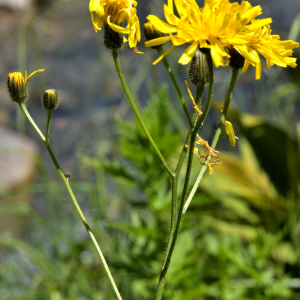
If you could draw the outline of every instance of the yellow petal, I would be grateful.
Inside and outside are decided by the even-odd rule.
[[[90,0],[89,5],[89,11],[92,12],[97,10],[98,2],[100,1],[94,0]]]
[[[25,73],[25,81],[26,83],[28,79],[33,75],[38,72],[43,72],[46,70],[44,69],[41,69],[37,70],[32,73],[27,77],[27,70]]]
[[[131,29],[130,31],[126,26],[126,28],[122,27],[110,22],[110,16],[108,16],[107,21],[107,22],[112,29],[116,32],[123,34],[129,34],[131,33]]]
[[[237,46],[236,48],[240,54],[250,61],[252,64],[257,65],[255,64],[259,63],[259,59],[249,51],[247,46]]]
[[[161,32],[166,33],[175,33],[177,32],[177,28],[168,24],[161,20],[157,17],[153,15],[149,15],[147,18],[156,29]]]
[[[168,50],[155,61],[154,60],[153,65],[155,65],[164,58],[167,54],[171,52],[171,51],[174,47],[174,45],[172,45]]]
[[[245,73],[247,70],[250,64],[250,63],[246,58],[244,64],[244,65],[241,73]]]
[[[166,5],[164,5],[164,9],[165,17],[167,21],[170,25],[177,25],[179,23],[180,19],[175,16],[173,10],[173,9]]]
[[[253,51],[253,53],[258,60],[259,61],[256,65],[256,80],[259,80],[261,76],[261,64],[259,56],[257,52],[255,51]]]
[[[223,64],[223,56],[219,54],[217,47],[215,45],[211,45],[211,53],[212,59],[216,67],[222,66]]]
[[[257,28],[262,27],[268,24],[272,23],[272,18],[265,18],[267,19],[263,19],[251,24],[251,25],[248,26],[247,29],[252,30],[256,29]]]
[[[144,54],[144,53],[139,51],[137,47],[134,47],[134,52],[140,54]]]
[[[229,136],[229,138],[231,146],[235,146],[236,144],[236,138],[233,127],[231,123],[232,122],[226,121],[225,122],[225,130],[226,132]]]
[[[183,65],[184,65],[188,64],[191,60],[198,46],[198,42],[194,42],[191,46],[188,47],[180,58],[178,62]]]
[[[211,176],[214,172],[214,171],[211,164],[208,164],[209,173]]]
[[[161,45],[171,40],[173,38],[170,36],[165,36],[167,37],[163,37],[155,39],[145,42],[145,46],[147,47],[151,47]]]

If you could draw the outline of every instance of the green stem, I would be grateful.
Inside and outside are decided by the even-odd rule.
[[[238,76],[239,70],[240,69],[237,69],[233,68],[232,72],[232,76],[229,89],[221,116],[218,125],[211,147],[214,150],[217,144],[223,126],[225,121],[226,116],[231,100],[236,81]],[[192,189],[184,206],[183,213],[184,214],[188,208],[196,192],[205,172],[207,168],[207,165],[211,156],[209,156],[206,161],[204,166],[202,168]]]
[[[48,110],[47,126],[46,127],[46,144],[49,144],[49,140],[50,128],[51,119],[53,110]]]
[[[176,242],[178,235],[181,222],[183,207],[186,197],[188,190],[190,176],[192,168],[194,148],[197,134],[204,120],[208,113],[210,106],[212,97],[214,77],[213,70],[213,65],[212,61],[211,56],[208,57],[209,75],[209,89],[207,98],[203,112],[195,126],[188,135],[190,134],[189,153],[186,175],[185,179],[184,186],[177,218],[174,232],[170,247],[170,249],[168,244],[167,250],[169,247],[169,251],[167,254],[165,262],[161,271],[158,284],[156,293],[155,300],[160,300],[162,297],[167,274],[173,252]],[[179,161],[179,165],[184,162]],[[199,92],[200,95],[200,89]]]
[[[108,277],[111,283],[116,295],[119,300],[123,300],[118,290],[105,259],[102,252],[92,231],[76,199],[70,186],[69,182],[64,174],[61,169],[46,139],[37,126],[31,117],[24,103],[20,103],[19,105],[24,114],[27,118],[30,123],[36,131],[45,145],[52,160],[58,172],[66,187],[69,194],[78,213],[93,243],[100,258],[102,262]]]
[[[162,58],[165,67],[172,81],[178,95],[180,100],[185,114],[189,124],[190,129],[191,128],[193,128],[193,124],[184,99],[178,84],[172,71],[166,58],[167,57],[163,57],[163,60]],[[162,47],[160,46],[157,50],[161,57],[164,53]]]
[[[205,86],[203,85],[198,85],[196,91],[196,97],[195,102],[198,107],[199,109],[201,105],[201,101],[204,89]],[[195,109],[193,115],[192,120],[193,125],[196,121],[198,117],[198,113]],[[194,125],[193,126],[194,128]]]
[[[45,145],[46,142],[46,139],[33,120],[30,115],[24,103],[19,103],[19,105],[22,111],[28,120],[39,136]]]
[[[121,68],[120,61],[118,55],[118,51],[116,50],[112,50],[112,53],[115,65],[120,79],[125,92],[128,99],[133,109],[135,114],[139,121],[147,137],[160,159],[162,164],[171,177],[173,178],[175,175],[170,168],[164,158],[154,141],[151,136],[142,118],[134,101],[132,97],[128,87]]]
[[[192,131],[191,129],[190,129],[186,138],[176,169],[175,173],[175,177],[173,178],[171,183],[172,191],[172,198],[171,221],[170,232],[168,240],[167,247],[164,258],[162,269],[165,267],[165,263],[169,253],[174,235],[177,215],[177,191],[178,181],[187,152],[187,148],[188,149],[185,145],[189,144]],[[195,102],[198,107],[201,103],[201,100],[204,89],[204,86],[197,86],[197,90]],[[198,111],[194,110],[192,118],[192,123],[194,124],[198,116]]]

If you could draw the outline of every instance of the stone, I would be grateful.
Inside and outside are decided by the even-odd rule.
[[[16,10],[25,10],[29,8],[33,1],[34,0],[0,0],[0,7],[9,8],[7,9]]]
[[[23,136],[0,125],[0,232],[7,231],[11,233],[18,233],[22,228],[23,220],[21,216],[29,212],[31,206],[30,203],[30,195],[25,192],[23,193],[21,188],[32,183],[36,173],[36,165],[33,158],[38,154],[39,150],[37,144],[33,141]],[[22,192],[14,194],[15,189]]]

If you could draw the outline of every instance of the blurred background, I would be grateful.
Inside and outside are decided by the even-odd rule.
[[[115,299],[113,291],[87,234],[43,145],[18,108],[8,97],[6,82],[8,73],[18,71],[24,73],[26,66],[29,73],[42,68],[46,70],[30,78],[27,108],[40,129],[45,131],[47,115],[41,105],[41,96],[46,89],[55,88],[59,93],[60,107],[53,113],[50,142],[63,171],[71,172],[71,186],[104,252],[123,299],[153,299],[168,236],[170,213],[170,185],[168,177],[135,119],[117,76],[110,52],[103,45],[103,32],[94,33],[86,0],[0,0],[0,80],[0,299],[47,299],[56,300]],[[255,82],[254,67],[239,77],[228,117],[239,139],[236,147],[231,147],[228,136],[223,132],[217,148],[221,153],[220,160],[224,164],[214,167],[214,176],[206,175],[189,209],[184,217],[166,285],[165,299],[205,300],[300,299],[300,256],[299,150],[300,136],[299,107],[300,69],[272,67],[269,71],[264,63],[262,78]],[[141,109],[150,132],[170,165],[175,168],[188,128],[177,96],[162,63],[154,67],[152,63],[158,56],[157,51],[145,48],[143,36],[138,48],[145,53],[140,56],[127,46],[120,53],[120,60],[131,91]],[[299,40],[300,16],[300,0],[252,0],[251,5],[262,5],[263,17],[273,17],[272,30],[283,39]],[[215,84],[213,106],[200,132],[201,136],[210,142],[216,129],[224,97],[228,88],[231,74],[229,67],[215,70]],[[191,111],[193,107],[183,82],[188,79],[188,66],[179,65],[178,60],[185,48],[176,47],[167,57]],[[163,17],[163,0],[139,0],[137,9],[141,25],[145,24],[148,13]],[[202,166],[195,159],[191,183],[195,180]],[[293,57],[299,57],[300,53],[297,48]]]

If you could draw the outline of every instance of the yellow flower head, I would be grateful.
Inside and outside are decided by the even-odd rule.
[[[139,20],[137,16],[136,11],[137,1],[121,0],[90,0],[89,7],[91,14],[92,23],[95,31],[96,32],[101,29],[104,23],[108,24],[110,28],[117,32],[121,34],[127,34],[128,38],[129,46],[134,49],[135,52],[139,53],[139,52],[136,46],[138,41],[140,41],[141,37]],[[124,21],[126,21],[127,25],[124,29],[123,25]],[[125,38],[124,42],[128,41]]]
[[[173,0],[168,0],[168,5],[164,6],[165,17],[168,23],[161,20],[155,16],[149,14],[148,19],[158,31],[171,35],[162,38],[146,42],[146,47],[156,46],[171,40],[173,45],[164,55],[170,52],[174,46],[178,46],[187,43],[191,44],[179,59],[179,63],[185,65],[190,62],[197,48],[209,48],[213,61],[216,66],[226,66],[229,64],[230,56],[228,48],[235,48],[245,59],[244,72],[250,63],[258,68],[256,78],[260,78],[260,61],[257,53],[260,53],[266,57],[268,65],[277,64],[281,66],[290,66],[294,67],[296,59],[288,57],[292,54],[292,49],[299,45],[292,41],[279,41],[279,36],[271,36],[270,25],[272,19],[270,18],[259,20],[254,19],[261,14],[261,6],[252,7],[248,1],[244,1],[240,4],[236,3],[230,3],[229,0],[205,0],[204,5],[201,9],[194,0],[174,0],[179,17],[174,14]],[[154,63],[156,63],[163,57],[161,57]]]
[[[258,20],[253,20],[251,24],[247,26],[244,32],[244,36],[247,41],[245,45],[237,46],[235,48],[241,55],[245,57],[245,63],[243,68],[242,73],[248,69],[249,63],[256,67],[256,79],[260,79],[261,73],[261,64],[260,59],[258,53],[259,53],[265,57],[268,68],[269,68],[275,64],[282,67],[286,67],[289,66],[294,68],[297,66],[296,62],[296,58],[290,57],[293,53],[292,49],[299,47],[299,43],[295,42],[291,40],[280,41],[280,35],[271,35],[272,31],[269,24],[262,27],[256,25],[261,22]]]
[[[25,79],[23,76],[21,72],[17,72],[9,73],[7,81],[8,91],[11,98],[14,102],[20,103],[24,102],[27,98],[28,97],[27,86],[28,79],[34,74],[38,72],[43,72],[44,70],[45,69],[41,69],[34,72],[27,76],[27,71],[25,68]]]

